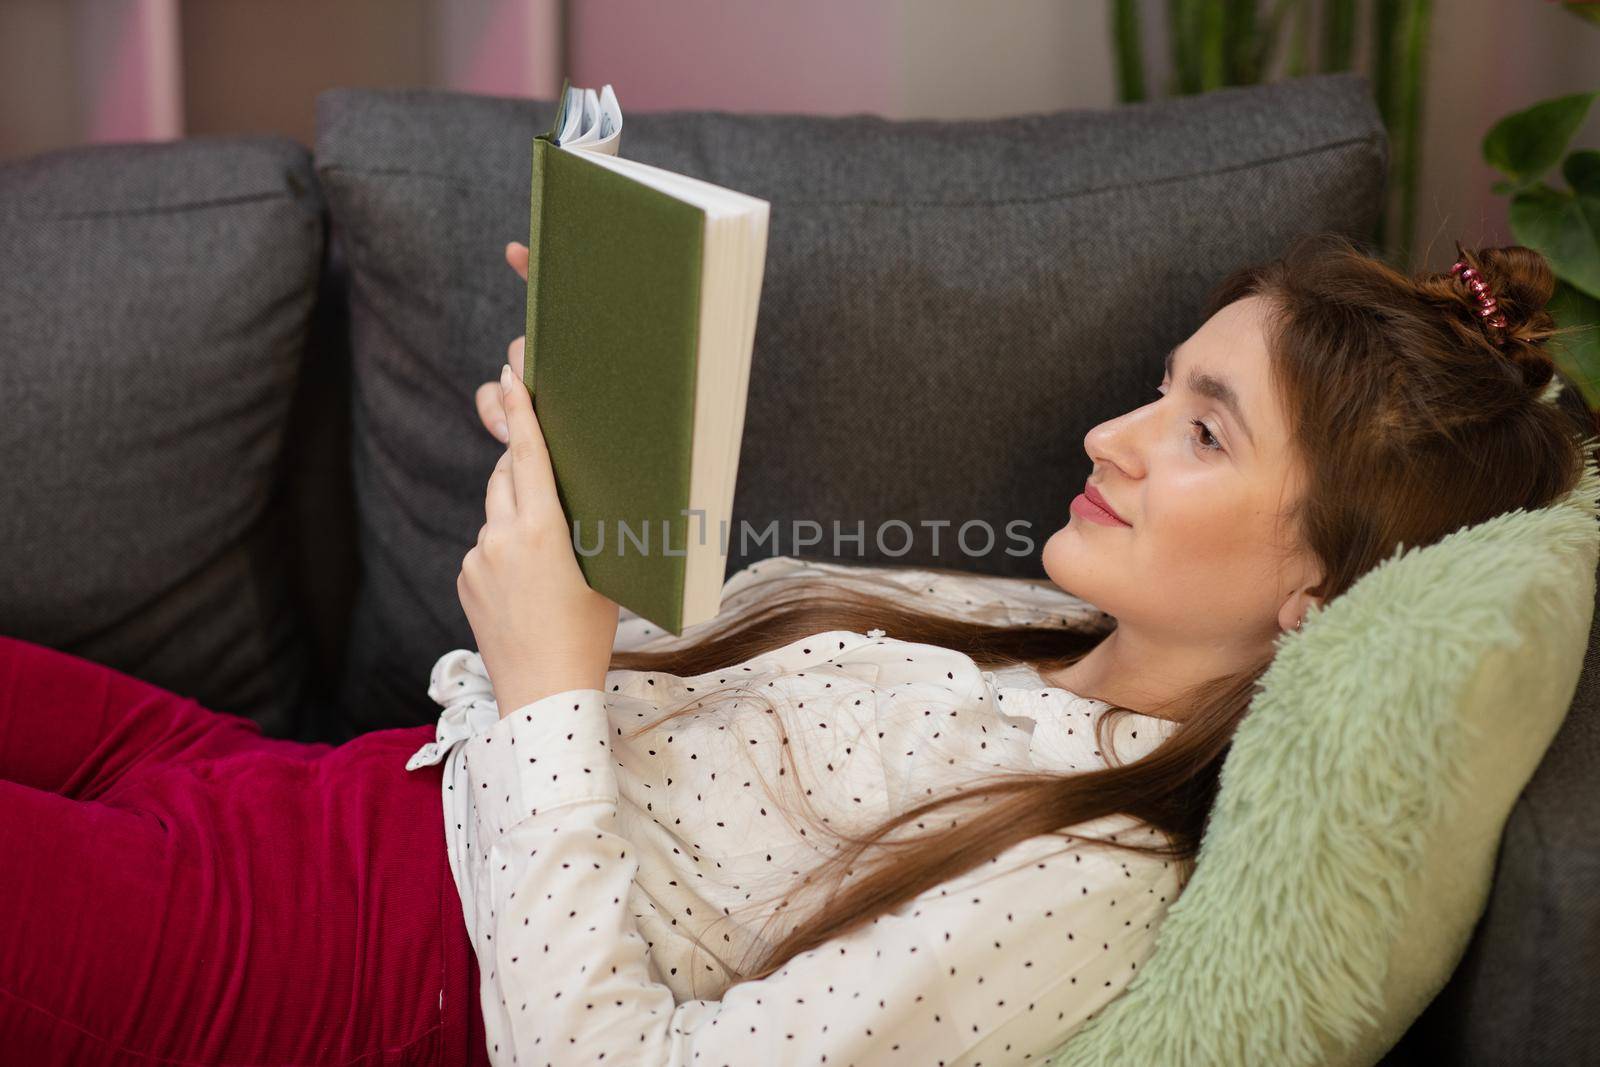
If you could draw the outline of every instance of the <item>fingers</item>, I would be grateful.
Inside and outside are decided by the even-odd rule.
[[[559,511],[559,500],[548,452],[533,409],[532,400],[525,386],[513,376],[508,365],[501,369],[509,433],[508,450],[511,461],[511,472],[518,513],[525,516],[539,516],[544,508],[555,506]]]
[[[508,449],[497,462],[488,480],[485,501],[485,514],[487,523],[508,522],[516,518],[516,500],[512,482],[510,453]]]
[[[503,443],[508,442],[503,388],[496,382],[488,382],[479,386],[475,395],[475,405],[483,425],[498,440]],[[508,345],[507,358],[516,377],[521,380],[523,373],[523,363],[525,347],[525,337],[518,337]]]
[[[478,387],[475,397],[476,408],[484,425],[497,440],[505,444],[508,439],[502,387],[496,382],[486,382]]]
[[[524,281],[527,281],[530,251],[528,247],[517,242],[509,242],[505,250],[505,256],[508,263]]]
[[[519,381],[525,380],[524,359],[526,335],[515,338],[508,346],[507,353],[507,361],[511,366],[514,374]]]

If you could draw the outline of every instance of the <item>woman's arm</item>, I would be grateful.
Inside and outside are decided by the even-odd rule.
[[[591,1063],[706,1065],[772,1063],[932,1063],[962,1039],[927,962],[934,958],[920,922],[891,918],[829,948],[803,956],[772,978],[734,987],[721,1002],[697,1000],[678,1005],[670,988],[652,978],[645,943],[630,912],[629,894],[639,867],[638,851],[617,829],[617,792],[602,693],[578,692],[553,696],[503,718],[467,756],[468,779],[483,801],[489,845],[477,862],[480,993],[490,1054],[494,1063]]]
[[[1037,838],[857,930],[797,956],[768,979],[733,985],[721,999],[676,1002],[671,988],[656,980],[628,898],[640,866],[638,849],[618,831],[617,782],[603,692],[580,690],[550,696],[506,715],[467,745],[464,785],[478,801],[481,854],[473,856],[475,897],[470,903],[489,1050],[496,1064],[547,1062],[704,1065],[768,1063],[925,1065],[952,1061],[979,1048],[983,1062],[1020,1062],[1026,1053],[1041,1058],[1124,988],[1148,954],[1171,889],[1162,863],[1094,849],[1066,849],[1060,838]]]

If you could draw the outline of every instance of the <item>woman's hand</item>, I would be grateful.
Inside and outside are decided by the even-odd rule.
[[[506,418],[501,389],[497,382],[487,382],[478,387],[475,398],[477,410],[484,425],[497,440],[506,443]],[[508,264],[526,283],[529,261],[529,247],[512,241],[506,246],[505,255]],[[525,336],[519,336],[509,345],[507,358],[518,381],[523,381],[524,364]]]
[[[502,371],[502,382],[488,384],[501,393],[501,406],[508,428],[508,446],[488,479],[485,507],[486,519],[475,546],[466,553],[456,585],[494,691],[502,717],[548,695],[580,688],[602,689],[616,636],[619,605],[589,587],[578,564],[547,451],[527,389],[507,365]]]

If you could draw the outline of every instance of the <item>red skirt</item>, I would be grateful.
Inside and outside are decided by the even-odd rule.
[[[26,641],[0,637],[0,1062],[21,1064],[268,1065],[488,1064],[478,993],[478,973],[446,853],[440,795],[442,766],[406,771],[406,760],[433,735],[434,725],[377,731],[336,746],[266,738],[254,721],[222,713],[105,666]]]

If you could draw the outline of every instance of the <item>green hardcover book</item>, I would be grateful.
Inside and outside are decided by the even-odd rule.
[[[599,91],[573,88],[564,80],[553,127],[532,141],[532,177],[524,375],[547,446],[580,567],[591,587],[673,634],[716,615],[720,606],[757,313],[764,268],[770,202],[619,156],[622,115],[610,84]]]

